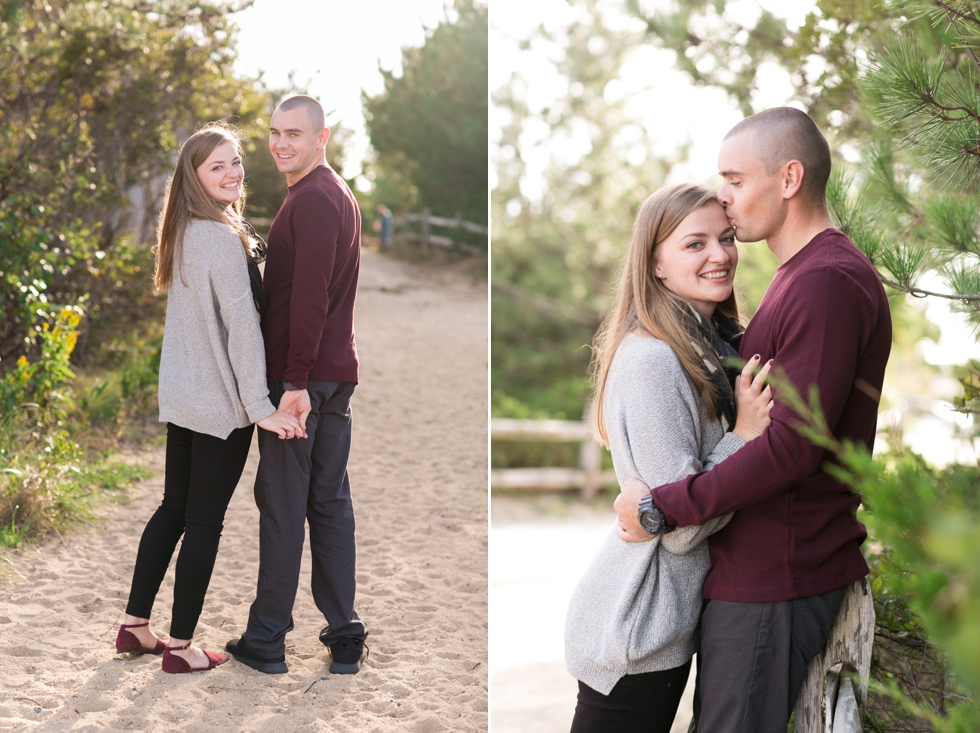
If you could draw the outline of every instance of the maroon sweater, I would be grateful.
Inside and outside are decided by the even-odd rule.
[[[264,283],[268,312],[262,326],[266,349],[268,381],[287,381],[299,388],[306,388],[308,381],[358,382],[358,358],[354,339],[353,316],[360,252],[360,212],[354,197],[346,183],[329,167],[323,164],[288,189],[288,194],[270,229]]]
[[[708,540],[712,567],[704,586],[704,598],[742,602],[773,602],[816,595],[838,588],[866,575],[869,570],[860,550],[867,532],[855,515],[860,498],[825,472],[823,465],[834,460],[832,455],[812,444],[792,427],[800,418],[776,394],[770,428],[715,468],[651,490],[654,503],[664,512],[670,526],[702,525],[706,520],[734,511],[732,522]],[[818,387],[823,413],[835,436],[873,448],[879,396],[891,343],[891,319],[887,298],[875,269],[849,239],[836,229],[824,230],[778,270],[739,346],[743,360],[759,353],[763,362],[772,358],[806,399],[811,385]]]

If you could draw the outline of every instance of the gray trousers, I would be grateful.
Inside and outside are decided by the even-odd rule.
[[[293,629],[292,610],[297,591],[305,537],[305,523],[309,522],[312,557],[312,592],[316,605],[326,618],[329,630],[322,640],[329,646],[343,636],[366,637],[366,631],[354,609],[355,585],[355,527],[347,465],[351,442],[351,397],[355,387],[354,383],[310,382],[308,386],[312,409],[306,421],[307,439],[280,440],[274,433],[259,429],[260,461],[253,490],[260,514],[260,560],[255,602],[251,605],[245,639],[249,647],[261,656],[275,657],[284,653],[286,634]],[[271,401],[277,406],[283,394],[283,382],[269,383]]]
[[[705,601],[701,619],[701,643],[698,659],[694,714],[689,733],[786,733],[789,719],[806,677],[809,662],[824,646],[835,621],[847,586],[820,595],[787,601],[766,603],[742,603],[713,600]]]

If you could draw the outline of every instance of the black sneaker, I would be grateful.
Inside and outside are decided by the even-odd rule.
[[[343,636],[329,646],[331,653],[332,660],[329,672],[336,674],[354,674],[359,671],[361,663],[367,658],[368,650],[363,638],[348,636]],[[320,641],[325,642],[325,634],[321,632]]]
[[[277,657],[262,657],[254,652],[247,644],[243,636],[239,639],[233,639],[226,644],[226,650],[238,661],[258,671],[268,674],[280,674],[288,672],[284,654]]]

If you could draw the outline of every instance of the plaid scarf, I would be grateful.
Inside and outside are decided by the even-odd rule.
[[[739,323],[721,313],[716,311],[711,321],[707,321],[688,303],[687,307],[681,316],[691,336],[691,345],[702,360],[705,374],[715,387],[714,408],[726,433],[734,428],[736,417],[736,405],[734,395],[735,380],[739,375],[741,370],[731,360],[738,357],[737,346],[745,329]]]
[[[265,242],[256,232],[250,223],[243,220],[244,227],[250,243],[251,252],[247,258],[247,262],[251,288],[254,302],[259,315],[260,323],[264,320],[268,309],[266,304],[262,276],[258,265],[266,260],[267,246]]]

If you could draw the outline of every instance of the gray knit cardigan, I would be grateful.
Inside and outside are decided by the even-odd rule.
[[[698,649],[696,630],[700,614],[703,582],[710,568],[706,537],[728,524],[730,514],[699,526],[684,527],[647,542],[629,543],[620,539],[615,525],[573,593],[566,618],[565,635],[566,666],[571,675],[607,696],[622,676],[675,668],[687,662]],[[604,392],[604,416],[615,472],[621,485],[635,476],[652,488],[713,467],[745,445],[734,433],[724,433],[719,421],[708,420],[705,406],[668,344],[652,337],[633,334],[624,339],[613,357]]]
[[[194,220],[187,227],[183,241],[182,266],[176,269],[169,291],[159,377],[159,420],[224,439],[235,429],[247,426],[272,414],[276,410],[269,399],[263,338],[249,280],[246,256],[238,235],[227,225],[213,221]]]

